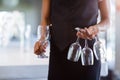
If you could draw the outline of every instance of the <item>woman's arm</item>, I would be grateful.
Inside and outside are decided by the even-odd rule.
[[[109,9],[110,11],[109,6],[110,8],[109,4],[109,0],[102,0],[98,3],[101,16],[101,20],[98,24],[88,27],[90,28],[81,29],[81,31],[77,33],[77,37],[78,36],[84,39],[93,39],[98,33],[102,31],[106,31],[110,23],[110,16],[109,11],[110,13]]]
[[[46,26],[50,24],[49,18],[50,16],[49,17],[50,9],[50,0],[42,0],[42,7],[41,20],[40,25],[42,26],[41,33],[41,38],[39,39],[45,39],[46,35]]]
[[[101,16],[101,20],[96,26],[98,27],[99,31],[106,31],[109,26],[110,22],[110,11],[109,7],[110,9],[110,4],[109,0],[103,0],[99,2],[99,8]]]
[[[42,12],[40,26],[41,24],[41,35],[40,40],[35,43],[34,48],[34,52],[36,55],[40,55],[41,53],[45,52],[46,46],[46,44],[43,45],[42,43],[45,41],[46,33],[46,26],[49,25],[49,19],[50,5],[50,0],[42,0]]]
[[[109,28],[110,24],[110,4],[109,0],[101,0],[98,4],[100,12],[101,19],[99,23],[95,25],[91,26],[87,29],[86,29],[89,36],[88,38],[92,39],[100,32],[105,31]]]

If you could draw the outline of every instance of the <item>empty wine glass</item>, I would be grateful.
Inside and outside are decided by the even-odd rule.
[[[70,47],[69,46],[68,56],[67,54],[67,59],[71,61],[76,62],[79,60],[80,55],[82,51],[81,50],[81,45],[79,43],[79,37],[77,37],[77,39],[75,43],[72,43]],[[77,27],[77,28],[74,29],[78,31],[81,29]]]
[[[42,45],[45,45],[47,47],[49,43],[49,26],[47,26],[46,29],[46,36],[45,41],[42,42]],[[42,26],[38,26],[38,32],[37,30],[38,40],[41,36],[41,34],[42,30],[41,32],[42,28],[41,30]],[[42,54],[41,52],[39,56],[38,54],[38,58],[48,58],[48,57],[45,53],[44,51]]]
[[[103,43],[99,41],[98,38],[99,37],[95,37],[96,42],[94,43],[93,48],[94,54],[97,60],[99,60],[101,57],[101,62],[103,60],[104,61],[106,57],[105,53],[106,53],[104,45],[102,44]]]
[[[100,49],[101,51],[100,47],[101,49],[101,43],[98,39],[98,37],[95,37],[95,42],[93,46],[93,48],[94,54],[96,59],[99,60],[100,56],[100,51],[101,53]]]
[[[92,49],[88,47],[87,39],[85,39],[85,47],[83,49],[83,53],[81,55],[81,59],[83,67],[84,66],[93,65],[94,61],[93,53]]]

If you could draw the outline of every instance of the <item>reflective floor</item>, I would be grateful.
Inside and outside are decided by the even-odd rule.
[[[48,70],[49,58],[42,59],[37,57],[33,52],[33,47],[31,46],[25,47],[21,47],[21,48],[16,44],[12,45],[11,43],[12,46],[8,47],[10,46],[4,47],[0,47],[0,80],[47,80],[47,74]],[[46,52],[46,53],[49,57],[49,47],[48,45]]]
[[[24,65],[48,65],[48,62],[49,58],[42,59],[37,57],[33,52],[33,47],[32,46],[30,47],[21,47],[21,48],[18,46],[15,47],[15,46],[12,47],[11,45],[10,47],[6,47],[0,48],[0,66],[9,66]],[[46,53],[45,54],[49,56],[49,45],[46,50]]]

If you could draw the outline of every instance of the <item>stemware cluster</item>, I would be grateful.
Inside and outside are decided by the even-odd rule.
[[[67,59],[74,62],[78,62],[78,61],[80,57],[81,54],[81,61],[83,66],[93,65],[94,63],[94,54],[95,56],[95,57],[98,61],[100,58],[100,56],[105,54],[105,48],[104,50],[102,43],[97,39],[99,38],[95,37],[95,42],[93,46],[93,51],[90,47],[89,49],[88,43],[86,38],[85,41],[85,45],[83,49],[82,49],[80,44],[79,43],[80,40],[78,36],[76,42],[72,43],[70,47],[69,47]],[[75,29],[75,30],[80,31],[80,28],[78,27],[76,28]]]

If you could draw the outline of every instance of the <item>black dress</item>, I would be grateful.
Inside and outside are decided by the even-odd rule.
[[[99,80],[100,76],[100,69],[101,65],[99,60],[96,60],[96,58],[94,58],[94,65],[92,66],[82,66],[81,64],[81,60],[80,58],[78,62],[72,62],[67,60],[67,55],[69,47],[71,43],[75,42],[76,38],[76,31],[73,29],[76,27],[85,28],[83,27],[88,27],[97,23],[98,11],[98,0],[51,0],[50,11],[50,18],[52,25],[50,28],[51,39],[50,40],[51,44],[50,51],[49,70],[48,76],[48,80]],[[92,48],[95,41],[96,40],[87,41],[90,48]],[[84,40],[82,39],[80,39],[80,43],[83,48],[84,46]]]

